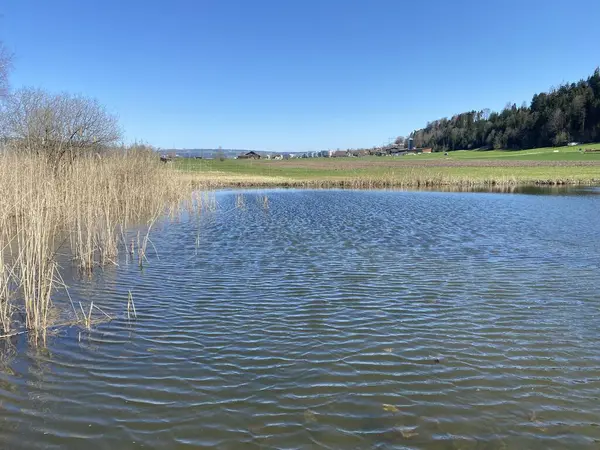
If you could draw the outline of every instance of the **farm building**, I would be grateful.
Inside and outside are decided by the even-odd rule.
[[[241,159],[260,159],[261,157],[259,154],[253,151],[250,151],[250,152],[240,155],[236,158]]]
[[[345,157],[349,156],[349,152],[348,151],[338,150],[339,151],[334,151],[331,156],[334,157]]]

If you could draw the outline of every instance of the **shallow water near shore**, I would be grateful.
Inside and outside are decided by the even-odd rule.
[[[87,332],[74,328],[62,329],[49,338],[47,349],[30,349],[20,335],[0,358],[0,449],[83,448],[95,449],[178,448],[260,449],[287,448],[417,449],[598,448],[600,441],[600,198],[597,188],[525,191],[520,195],[488,193],[314,190],[218,191],[214,211],[160,223],[152,237],[156,252],[142,271],[133,263],[96,271],[92,280],[67,279],[74,301],[93,302],[119,318]],[[134,297],[138,320],[125,319],[128,290]]]

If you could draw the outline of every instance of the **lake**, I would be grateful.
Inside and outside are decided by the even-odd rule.
[[[599,448],[600,437],[600,191],[557,191],[560,195],[431,192],[271,190],[215,193],[216,206],[199,216],[163,220],[152,234],[153,249],[144,270],[121,259],[119,266],[96,271],[92,280],[67,279],[73,300],[96,304],[120,318],[85,331],[75,328],[60,329],[49,338],[47,349],[33,349],[22,335],[0,356],[0,447],[8,449],[178,449],[188,448],[257,449],[498,449]],[[138,319],[126,319],[128,290],[134,298]],[[57,293],[56,302],[67,304],[65,293]]]

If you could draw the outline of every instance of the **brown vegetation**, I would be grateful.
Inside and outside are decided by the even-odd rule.
[[[544,160],[471,159],[422,159],[408,156],[400,159],[396,158],[365,159],[351,158],[344,158],[330,159],[326,158],[304,159],[294,159],[276,162],[267,162],[263,164],[276,164],[289,168],[336,170],[345,170],[379,168],[393,169],[398,168],[421,168],[469,167],[571,167],[575,166],[584,167],[600,167],[600,160],[586,161]]]
[[[193,189],[190,181],[173,175],[173,170],[162,165],[156,152],[145,146],[117,147],[121,134],[116,117],[110,114],[96,100],[66,93],[53,94],[37,89],[24,88],[0,98],[0,225],[0,335],[7,336],[27,331],[34,342],[44,342],[53,317],[52,294],[62,280],[57,259],[59,252],[72,255],[72,261],[83,273],[90,273],[95,267],[115,262],[120,248],[127,247],[131,253],[138,252],[139,265],[143,264],[151,226],[168,204],[178,205]],[[95,309],[107,315],[94,304],[85,307],[72,304],[75,321],[89,328],[93,322],[92,313]],[[10,57],[0,44],[0,94],[6,93]],[[126,230],[131,225],[138,225],[138,248],[125,242]]]
[[[94,267],[115,262],[120,248],[126,246],[124,230],[133,225],[145,224],[147,230],[170,202],[177,204],[194,189],[191,183],[173,175],[173,171],[161,164],[156,154],[147,148],[131,148],[106,151],[101,155],[83,155],[59,171],[49,164],[45,156],[9,148],[0,153],[0,324],[5,335],[22,325],[37,340],[43,341],[49,325],[52,293],[60,279],[56,254],[60,251],[72,254],[74,263],[83,271],[89,273]],[[15,324],[15,311],[22,311],[25,324]],[[147,244],[148,238],[146,232],[137,251],[142,255]],[[75,308],[76,319],[91,322],[88,314],[80,318]]]

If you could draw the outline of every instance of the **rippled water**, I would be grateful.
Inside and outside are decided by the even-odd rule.
[[[217,194],[218,209],[198,217],[164,222],[152,238],[158,254],[141,273],[134,263],[108,269],[90,281],[70,282],[74,300],[93,301],[121,318],[84,334],[73,328],[60,331],[49,340],[48,350],[31,350],[19,340],[12,354],[5,353],[0,364],[0,447],[9,449],[60,448],[78,449],[281,448],[381,449],[396,448],[467,449],[600,448],[600,195],[566,195],[558,196],[467,193],[318,191],[251,192]],[[135,297],[137,322],[124,319],[129,288]]]

